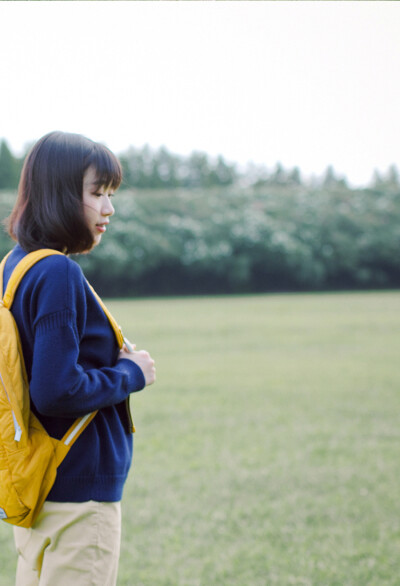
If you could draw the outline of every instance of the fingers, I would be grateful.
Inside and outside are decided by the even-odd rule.
[[[122,349],[122,351],[123,351],[127,353],[131,353],[136,350],[136,345],[132,345],[131,343],[128,347],[125,342]]]
[[[155,361],[153,360],[148,352],[143,350],[139,352],[142,356],[144,360],[143,370],[145,375],[146,385],[150,385],[155,382],[156,376]]]
[[[155,362],[154,360],[150,358],[150,366],[148,378],[146,379],[147,381],[147,385],[153,384],[155,382],[156,378],[156,373]]]
[[[142,350],[135,353],[141,355],[141,359],[137,361],[143,370],[146,381],[146,385],[154,384],[156,376],[155,362],[147,351]]]
[[[126,352],[133,352],[136,348],[136,344],[132,344],[126,337],[124,337],[124,341],[123,348]]]
[[[119,359],[128,359],[136,363],[141,369],[145,378],[146,384],[147,385],[153,384],[155,382],[156,376],[155,362],[147,351],[143,350],[138,351],[134,350],[132,352],[128,352],[124,349],[122,349],[119,355]]]

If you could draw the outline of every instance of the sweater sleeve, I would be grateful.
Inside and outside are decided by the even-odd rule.
[[[68,417],[77,417],[92,411],[120,403],[126,399],[130,393],[140,390],[145,386],[144,376],[139,366],[130,360],[119,360],[114,365],[97,368],[84,368],[79,362],[80,341],[85,327],[85,292],[83,284],[83,277],[78,266],[68,259],[63,259],[67,262],[59,272],[57,279],[46,279],[37,298],[37,318],[35,323],[32,367],[30,385],[30,393],[35,406],[40,413],[47,416]],[[57,261],[59,266],[63,261]]]

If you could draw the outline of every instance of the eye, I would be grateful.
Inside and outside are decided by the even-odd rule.
[[[103,193],[96,191],[97,192],[93,192],[92,195],[97,197],[101,197],[105,195],[108,197],[112,197],[114,196],[114,192],[104,193]]]

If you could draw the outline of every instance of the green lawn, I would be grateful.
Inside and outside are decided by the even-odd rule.
[[[291,295],[114,301],[108,304],[132,341],[150,350],[157,362],[157,384],[131,398],[136,428],[134,466],[125,490],[123,542],[118,586],[266,586],[377,586],[400,585],[400,367],[400,292]],[[12,586],[14,566],[11,528],[0,524],[0,586]]]

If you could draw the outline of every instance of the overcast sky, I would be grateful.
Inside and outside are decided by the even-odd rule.
[[[374,169],[386,170],[391,163],[399,164],[400,104],[400,2],[134,2],[22,2],[0,3],[1,45],[0,74],[0,136],[6,138],[15,153],[20,154],[25,144],[54,129],[78,132],[105,143],[117,153],[132,145],[166,146],[171,151],[184,154],[196,149],[223,155],[230,161],[263,163],[271,168],[279,161],[286,167],[299,166],[304,174],[321,174],[330,163],[354,185],[369,182]]]

